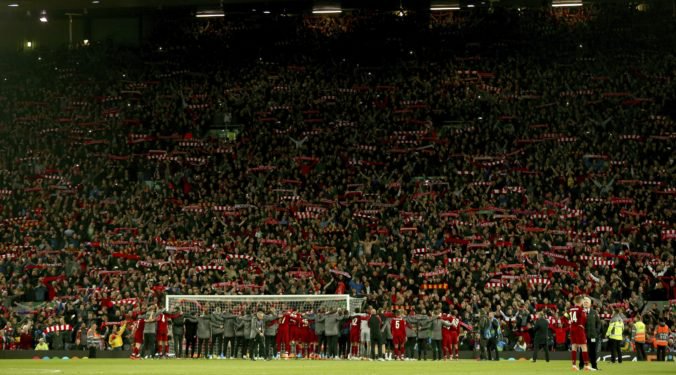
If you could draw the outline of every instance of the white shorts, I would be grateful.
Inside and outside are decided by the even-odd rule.
[[[370,330],[362,330],[360,333],[360,341],[363,342],[370,342]]]

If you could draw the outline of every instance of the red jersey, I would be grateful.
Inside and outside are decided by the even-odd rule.
[[[289,320],[290,315],[289,313],[285,313],[282,317],[278,319],[278,330],[280,331],[284,331],[288,332],[289,325],[290,319]]]
[[[587,314],[582,307],[575,306],[569,309],[569,315],[568,319],[570,326],[570,330],[579,329],[584,330],[586,325],[587,318]]]
[[[450,322],[450,315],[442,313],[440,317],[441,320]],[[442,333],[444,334],[448,334],[450,329],[450,327],[443,325],[442,326]]]
[[[391,332],[393,337],[405,337],[406,335],[406,322],[403,318],[399,317],[395,317],[390,320],[390,324]]]
[[[585,328],[587,317],[586,313],[582,307],[575,306],[570,309],[569,310],[570,338],[571,344],[581,345],[585,345],[587,342]]]
[[[553,329],[555,337],[555,342],[560,345],[561,344],[565,344],[566,340],[566,335],[567,333],[565,327],[555,326]]]
[[[350,320],[350,329],[351,331],[354,330],[358,332],[360,332],[361,328],[361,322],[363,319],[363,317],[358,315],[354,315],[356,316],[352,316]]]
[[[459,333],[460,327],[460,323],[459,319],[450,315],[446,319],[451,325],[447,327],[442,327],[447,329],[452,333]]]
[[[344,282],[340,281],[337,286],[335,293],[336,294],[345,294],[346,286]]]
[[[354,315],[350,317],[349,323],[349,327],[350,343],[360,343],[361,327],[361,323],[364,317],[360,315]]]
[[[284,344],[285,352],[290,352],[290,339],[291,341],[290,334],[289,324],[290,322],[289,317],[290,313],[284,313],[278,320],[278,332],[276,336],[277,350],[281,350],[281,345]]]
[[[291,341],[302,341],[303,339],[302,330],[303,332],[302,325],[302,320],[303,320],[301,315],[297,313],[291,313],[289,316],[289,333]]]
[[[143,333],[145,325],[145,321],[144,319],[140,319],[133,325],[135,325],[134,332],[134,339],[135,343],[143,343]]]
[[[315,331],[314,327],[315,321],[314,319],[303,319],[304,331],[305,338],[304,342],[309,343],[314,343],[318,342],[318,338]]]
[[[162,313],[157,319],[157,334],[167,334],[168,330],[169,316],[166,315],[168,314]]]
[[[295,327],[300,327],[301,322],[302,318],[300,315],[301,314],[292,313],[288,315],[290,327],[294,328]]]

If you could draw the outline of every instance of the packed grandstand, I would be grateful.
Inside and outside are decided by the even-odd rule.
[[[36,51],[4,59],[0,71],[0,349],[33,349],[43,337],[51,349],[85,347],[87,332],[93,324],[102,335],[101,348],[111,347],[110,335],[120,334],[125,350],[134,346],[133,323],[152,309],[163,310],[166,295],[290,295],[351,294],[390,319],[396,310],[408,315],[451,314],[462,322],[460,349],[475,350],[489,312],[500,321],[503,345],[511,350],[521,337],[531,346],[537,311],[546,313],[553,333],[552,348],[568,350],[568,311],[576,295],[589,295],[605,321],[618,312],[628,324],[642,313],[649,344],[660,320],[674,327],[672,308],[676,295],[674,272],[674,206],[675,26],[673,19],[623,10],[603,12],[588,7],[572,10],[497,10],[491,13],[438,12],[427,18],[363,11],[331,16],[241,15],[219,19],[168,19],[141,49],[123,48],[104,41],[70,50]],[[348,318],[340,321],[340,355],[348,356]],[[413,323],[413,338],[430,334]]]

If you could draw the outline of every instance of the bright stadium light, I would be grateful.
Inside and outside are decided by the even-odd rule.
[[[562,3],[560,4],[552,4],[552,7],[556,7],[554,8],[561,7],[580,7],[584,5],[581,3]]]
[[[196,15],[194,16],[197,18],[209,18],[224,17],[225,15],[223,11],[221,10],[204,10],[200,11],[197,11]]]
[[[342,13],[342,9],[313,9],[312,13],[315,14],[338,14]]]
[[[40,19],[39,17],[40,22],[45,23],[47,23],[48,22],[47,13],[45,10],[43,10],[40,15]]]
[[[12,3],[7,5],[9,6],[7,7],[19,7],[19,4],[17,3]]]
[[[448,11],[459,10],[461,9],[459,0],[432,0],[430,6],[430,11]]]
[[[552,3],[552,7],[556,8],[561,7],[579,7],[583,6],[583,5],[582,1],[568,0],[554,0]]]

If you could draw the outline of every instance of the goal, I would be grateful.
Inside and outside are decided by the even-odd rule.
[[[167,295],[165,301],[165,308],[169,311],[173,311],[180,306],[183,312],[204,313],[208,314],[217,310],[237,314],[255,311],[259,309],[269,311],[272,307],[277,311],[291,310],[300,312],[319,311],[330,311],[340,308],[354,313],[357,308],[363,310],[365,298],[357,298],[346,295]]]
[[[267,313],[274,309],[278,313],[289,311],[302,313],[323,311],[348,310],[353,314],[357,308],[362,309],[366,298],[355,298],[348,295],[167,295],[165,301],[165,307],[167,311],[172,312],[179,309],[184,313],[197,316],[221,312],[236,315],[244,315],[254,313],[260,309]],[[238,340],[223,345],[221,357],[229,352],[232,357],[238,356],[238,348],[243,356],[246,351],[245,344]],[[305,355],[308,355],[308,346],[302,347],[298,344],[286,349],[291,353],[295,349],[298,354],[305,348]],[[169,356],[173,356],[176,344],[182,345],[185,343],[175,343],[172,336]],[[212,338],[208,356],[212,354],[216,340]],[[201,350],[197,349],[198,356]],[[271,350],[267,346],[265,350]]]

